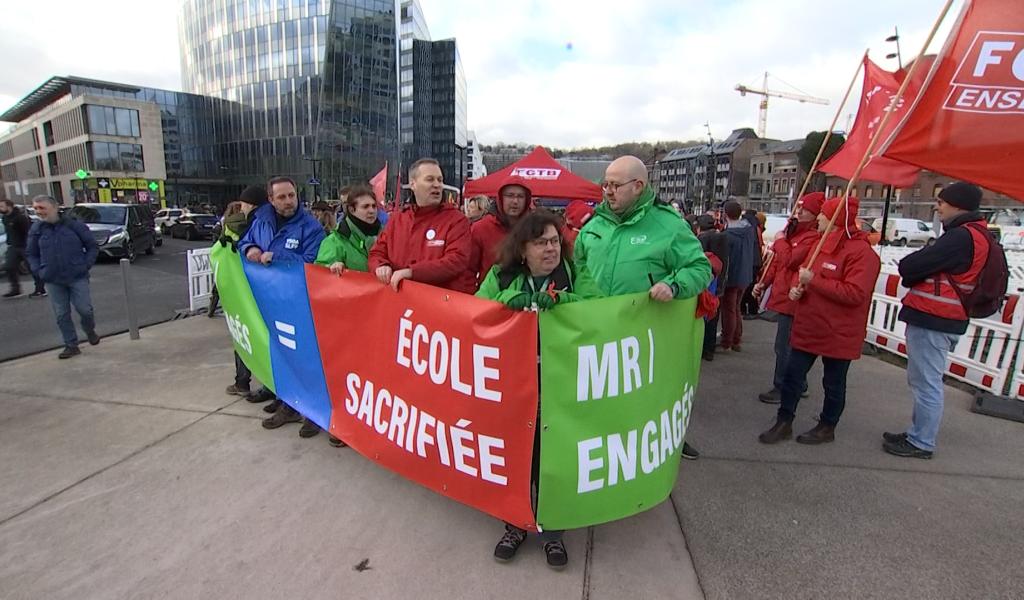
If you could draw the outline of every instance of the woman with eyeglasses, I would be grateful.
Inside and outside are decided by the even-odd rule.
[[[488,272],[476,296],[501,302],[513,310],[545,310],[561,304],[602,296],[595,282],[584,270],[576,268],[568,257],[567,242],[561,234],[562,222],[558,216],[546,210],[537,210],[526,215],[516,224],[499,248],[498,261]],[[562,531],[545,531],[540,534],[548,566],[554,569],[562,569],[567,565],[568,557],[562,538]],[[494,551],[495,560],[503,562],[511,560],[527,536],[527,531],[506,522],[504,533]],[[539,465],[539,434],[534,441],[532,476],[533,488],[537,489]],[[540,419],[538,402],[538,424]]]

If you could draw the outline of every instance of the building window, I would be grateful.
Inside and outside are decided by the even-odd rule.
[[[865,186],[864,193],[864,197],[865,199],[869,199],[874,197],[874,191],[873,186],[869,185]]]
[[[141,145],[109,142],[90,142],[90,164],[92,169],[99,171],[141,172],[145,170]]]
[[[92,105],[87,105],[87,110],[89,130],[91,134],[111,135],[127,137],[141,137],[138,111],[133,109],[117,108]]]

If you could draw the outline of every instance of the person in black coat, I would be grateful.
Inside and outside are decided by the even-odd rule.
[[[24,211],[15,206],[9,199],[1,199],[0,204],[0,213],[7,238],[7,249],[5,259],[5,268],[10,286],[9,291],[2,297],[9,298],[21,295],[19,272],[21,265],[27,261],[26,254],[28,235],[31,225],[31,221]],[[35,289],[30,297],[41,297],[46,296],[44,284],[41,279],[33,274]]]
[[[709,215],[699,215],[694,223],[697,236],[705,252],[711,252],[722,262],[723,268],[716,281],[716,295],[721,299],[724,295],[729,269],[730,249],[728,236],[716,228],[714,216]],[[711,361],[714,357],[719,316],[717,313],[713,319],[708,319],[705,328],[702,356],[704,360]]]

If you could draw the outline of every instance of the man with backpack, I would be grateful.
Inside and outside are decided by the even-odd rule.
[[[982,195],[980,188],[969,183],[957,182],[946,187],[938,195],[935,208],[946,230],[933,244],[904,258],[898,267],[904,287],[909,288],[898,318],[906,323],[908,384],[914,397],[914,406],[911,427],[904,433],[883,433],[883,450],[896,456],[929,459],[933,456],[944,405],[943,377],[947,355],[966,331],[971,317],[986,317],[998,311],[1006,290],[1008,273],[1005,256],[1000,245],[988,232],[983,216],[978,211]]]

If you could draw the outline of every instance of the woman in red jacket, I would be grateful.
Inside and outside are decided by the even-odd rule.
[[[470,227],[467,217],[454,205],[442,202],[443,178],[439,163],[433,159],[425,158],[417,161],[410,167],[409,174],[415,202],[392,215],[367,257],[369,269],[382,283],[389,284],[397,291],[401,280],[408,279],[469,294],[475,292],[475,276],[469,272],[470,244]]]
[[[776,358],[772,390],[759,395],[759,400],[769,404],[778,404],[781,400],[781,391],[786,367],[790,353],[790,342],[795,304],[789,297],[789,291],[796,284],[799,269],[807,259],[820,238],[816,221],[825,200],[824,194],[820,192],[805,194],[800,200],[796,220],[791,220],[784,232],[784,236],[775,241],[772,248],[774,256],[760,282],[754,285],[753,294],[759,301],[766,288],[770,284],[770,294],[767,309],[778,313],[777,327],[774,348]],[[806,380],[802,386],[802,393],[807,389]]]
[[[797,286],[791,288],[790,297],[796,304],[791,341],[792,352],[786,368],[777,420],[774,426],[759,436],[761,443],[772,444],[792,437],[792,425],[806,375],[817,358],[821,355],[824,368],[823,383],[825,398],[818,425],[796,438],[799,443],[816,444],[831,442],[845,405],[847,375],[851,362],[859,358],[865,335],[872,294],[880,269],[880,261],[863,232],[855,225],[859,201],[850,197],[832,230],[827,233],[829,221],[839,208],[842,199],[834,198],[826,201],[818,218],[818,229],[826,238],[823,249],[809,269],[800,268]]]

